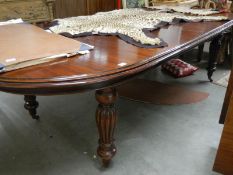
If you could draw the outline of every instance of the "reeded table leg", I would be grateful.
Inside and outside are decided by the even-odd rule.
[[[111,160],[114,156],[116,152],[116,148],[114,144],[114,132],[116,124],[117,116],[115,107],[114,102],[116,101],[117,97],[117,92],[115,88],[106,88],[108,89],[97,90],[96,93],[96,98],[99,103],[96,113],[96,120],[98,128],[99,134],[99,145],[97,151],[98,155],[101,157],[104,166],[108,166]]]
[[[39,115],[38,117],[37,112],[36,110],[39,105],[39,104],[36,100],[36,96],[32,95],[25,95],[24,98],[25,102],[24,106],[26,110],[28,110],[32,118],[37,120],[39,119]]]

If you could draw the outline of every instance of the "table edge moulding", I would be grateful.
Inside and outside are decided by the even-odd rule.
[[[13,72],[5,73],[0,75],[0,90],[6,92],[25,95],[25,107],[34,119],[39,119],[36,110],[39,104],[36,100],[36,95],[56,95],[70,93],[77,93],[92,90],[96,90],[95,96],[99,104],[96,111],[96,121],[99,133],[99,145],[97,151],[102,160],[104,165],[107,166],[115,154],[116,152],[116,147],[114,143],[114,134],[117,118],[117,114],[115,106],[115,103],[117,99],[117,90],[116,85],[124,82],[152,68],[156,67],[175,56],[182,54],[187,51],[208,40],[211,40],[211,45],[210,49],[216,53],[218,52],[220,35],[226,30],[233,27],[233,20],[226,22],[221,22],[207,23],[200,25],[208,28],[203,28],[204,32],[193,31],[196,32],[191,38],[187,36],[185,42],[173,46],[168,49],[164,48],[149,49],[148,52],[155,53],[151,51],[162,51],[157,54],[152,54],[152,56],[145,56],[148,49],[142,48],[137,48],[141,53],[144,57],[142,60],[126,66],[117,68],[111,69],[110,65],[111,61],[110,58],[106,58],[106,61],[109,61],[108,68],[85,75],[78,74],[69,76],[56,76],[56,73],[47,71],[47,74],[52,74],[54,77],[47,78],[43,77],[33,77],[39,74],[31,74],[31,77],[20,77],[20,71],[24,76],[23,72],[29,70],[40,70],[46,68],[46,64],[40,66],[36,66]],[[209,62],[208,71],[208,76],[210,80],[215,68],[216,54],[212,54]],[[102,41],[110,40],[114,38],[114,41],[125,42],[113,36],[109,37],[105,36],[100,36],[103,40]],[[104,47],[111,48],[108,46],[102,46],[102,42],[99,42],[99,47],[97,47],[91,52],[103,51]],[[89,58],[91,54],[87,55],[79,56],[73,58],[78,60],[82,58],[84,60]],[[187,26],[191,27],[192,23],[184,24],[177,24],[178,27]],[[84,37],[80,40],[95,38],[99,36],[92,36],[90,37]],[[56,70],[62,72],[69,71],[63,68]],[[109,57],[118,51],[113,51],[109,53]],[[97,54],[92,56],[98,58],[102,56]],[[87,69],[89,65],[81,65]],[[136,49],[135,46],[126,45],[128,46]],[[187,30],[196,30],[192,27]],[[208,29],[209,24],[214,24],[209,27]],[[188,31],[189,35],[192,31]]]

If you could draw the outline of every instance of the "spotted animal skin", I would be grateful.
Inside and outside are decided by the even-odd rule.
[[[83,16],[61,19],[57,19],[58,25],[51,27],[50,30],[56,33],[68,33],[72,35],[98,34],[105,34],[114,35],[118,34],[126,36],[144,45],[160,45],[162,41],[158,38],[153,38],[149,37],[144,33],[144,29],[153,30],[161,26],[161,24],[169,24],[174,22],[174,20],[179,20],[195,22],[204,21],[202,20],[213,21],[226,20],[227,18],[223,16],[188,16],[184,14],[172,13],[165,13],[160,11],[154,10],[147,10],[135,8],[133,9],[124,9],[98,13],[94,15],[88,16]]]

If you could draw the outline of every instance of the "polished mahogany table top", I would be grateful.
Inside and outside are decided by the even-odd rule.
[[[176,55],[181,54],[209,40],[213,39],[211,43],[212,52],[210,52],[214,58],[217,53],[214,45],[218,45],[218,37],[214,38],[233,26],[233,20],[228,21],[214,22],[184,23],[162,27],[163,28],[150,33],[151,36],[158,36],[168,43],[168,47],[151,49],[141,48],[131,45],[114,36],[95,36],[81,37],[77,39],[95,46],[95,49],[88,54],[66,59],[59,59],[55,61],[10,72],[0,74],[0,91],[20,94],[24,95],[25,102],[24,106],[29,112],[33,119],[39,119],[36,109],[40,105],[36,100],[36,95],[52,95],[79,92],[90,90],[96,90],[95,95],[98,105],[96,112],[96,123],[98,128],[99,138],[97,150],[97,154],[101,157],[104,166],[108,166],[116,152],[116,147],[114,143],[114,134],[117,118],[117,112],[115,107],[115,103],[117,99],[117,92],[116,85],[132,78],[141,73],[157,66]],[[231,15],[229,19],[233,19]],[[212,43],[214,43],[212,49]]]
[[[127,43],[115,36],[94,36],[82,37],[76,38],[79,40],[95,46],[95,49],[88,54],[65,59],[59,59],[55,61],[14,71],[0,74],[0,90],[13,93],[23,94],[46,95],[53,95],[62,93],[83,91],[85,90],[98,89],[116,84],[136,75],[144,71],[157,66],[167,59],[182,53],[210,39],[233,26],[233,21],[229,21],[212,22],[184,23],[162,27],[162,28],[150,33],[151,36],[158,36],[168,43],[168,47],[160,48],[140,48]],[[231,20],[233,18],[229,15]]]

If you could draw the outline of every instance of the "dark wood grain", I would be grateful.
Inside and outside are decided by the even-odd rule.
[[[86,0],[87,2],[87,11],[89,15],[91,15],[97,12],[101,12],[108,11],[116,9],[116,4],[115,0],[110,0],[112,1],[106,0]]]
[[[56,0],[55,5],[55,18],[61,18],[75,16],[83,15],[87,15],[87,0]]]
[[[114,0],[108,1],[110,0],[87,0],[87,11],[89,15],[91,15],[97,12],[101,12],[108,11],[116,9],[116,4]]]
[[[226,121],[225,119],[225,115],[223,121],[225,121],[223,132],[221,138],[220,144],[218,150],[213,170],[216,171],[225,175],[232,175],[233,173],[233,95],[232,91],[233,87],[233,72],[232,70],[225,99],[224,106],[223,111],[224,109],[224,115],[226,114]],[[226,110],[228,112],[226,113],[225,112]]]
[[[85,15],[89,15],[99,12],[107,11],[116,9],[116,4],[114,0],[72,0],[56,0],[55,5],[55,18],[61,18],[75,16]]]
[[[88,11],[87,9],[88,13],[89,14],[91,14],[89,15],[96,13],[101,7],[100,0],[87,0],[87,7]]]
[[[81,92],[85,90],[97,89],[116,84],[128,79],[158,65],[174,56],[183,53],[188,50],[193,48],[199,44],[211,39],[233,25],[233,21],[227,22],[203,22],[192,24],[194,23],[185,23],[176,25],[172,25],[153,32],[152,35],[161,37],[168,43],[168,47],[151,49],[142,48],[136,47],[125,42],[114,36],[93,36],[76,38],[79,40],[94,45],[95,49],[90,54],[74,57],[67,59],[60,59],[56,61],[40,65],[5,73],[0,75],[0,90],[13,93],[39,95],[52,95],[66,93]],[[122,67],[118,64],[126,62],[126,66]]]
[[[232,95],[233,89],[233,72],[231,72],[230,78],[228,84],[228,85],[225,96],[222,108],[219,122],[220,124],[224,124],[227,114],[228,109],[229,107],[230,99]],[[230,53],[230,58],[231,66],[233,66],[232,62],[233,58],[233,54],[232,53],[233,51],[232,38],[229,43]],[[233,36],[233,28],[232,28],[230,34],[231,39]]]
[[[112,1],[106,0],[100,0],[100,3],[101,11],[109,11],[117,8],[117,4],[116,0],[110,0]]]
[[[233,72],[232,72],[229,80],[227,90],[226,92],[224,101],[220,117],[220,119],[219,123],[224,124],[226,118],[228,107],[229,109],[229,105],[233,90]]]

